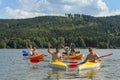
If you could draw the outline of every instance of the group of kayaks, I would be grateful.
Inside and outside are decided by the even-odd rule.
[[[55,62],[49,62],[49,66],[55,68],[66,70],[70,67],[73,67],[78,68],[76,69],[81,71],[82,70],[97,69],[100,69],[101,63],[102,62],[95,62],[97,63],[91,62],[86,62],[82,64],[78,64],[77,62],[73,61],[65,63],[66,62],[57,61],[53,61]],[[78,60],[82,60],[83,55],[79,53],[75,55],[69,55],[71,56],[64,55],[64,59]]]
[[[100,69],[101,63],[102,62],[95,62],[97,63],[91,62],[86,62],[82,64],[76,64],[76,66],[77,70],[82,71],[83,70],[96,69]],[[50,62],[49,65],[50,67],[57,68],[65,70],[67,70],[70,65],[66,65],[68,64],[60,61],[53,61],[55,62]]]
[[[55,62],[50,62],[49,65],[54,68],[58,68],[61,69],[66,70],[69,68],[67,67],[74,66],[77,70],[81,71],[88,70],[96,70],[100,69],[101,65],[101,61],[95,62],[90,62],[88,61],[82,64],[80,64],[76,62],[69,62],[69,64],[67,63],[62,62],[58,61],[53,61]],[[110,56],[113,54],[111,52],[110,54],[106,54],[102,56],[98,57],[100,58]],[[73,57],[74,56],[70,57],[72,56],[66,57],[70,59],[71,57],[71,59],[75,59],[75,57],[79,56],[77,55],[76,55]],[[80,55],[81,55],[81,54],[80,53]],[[81,58],[82,60],[82,57]]]
[[[100,68],[101,62],[97,62],[95,63],[91,62],[87,62],[83,64],[77,64],[77,62],[69,62],[67,63],[59,61],[52,61],[54,62],[49,62],[49,66],[53,68],[65,70],[67,70],[69,66],[74,66],[79,70],[93,69],[96,69],[94,68],[99,69]],[[27,56],[24,55],[25,58],[30,60],[30,62],[35,63],[41,62],[39,61],[43,59],[44,59],[44,54],[40,54],[32,56],[26,55]],[[82,58],[82,54],[78,53],[80,54],[72,55],[68,55],[70,56],[65,55],[63,56],[65,60],[66,59],[70,59],[74,60],[72,59],[77,60],[81,60]]]

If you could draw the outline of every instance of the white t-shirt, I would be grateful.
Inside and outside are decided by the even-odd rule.
[[[28,53],[28,54],[32,55],[33,54],[30,48],[27,49]]]

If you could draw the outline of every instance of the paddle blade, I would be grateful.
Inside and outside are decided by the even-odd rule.
[[[24,50],[22,51],[23,55],[24,56],[28,56],[28,53]]]
[[[76,67],[77,66],[77,62],[69,62],[68,65],[70,67]]]

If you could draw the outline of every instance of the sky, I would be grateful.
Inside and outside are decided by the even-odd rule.
[[[18,19],[31,18],[39,16],[63,16],[66,14],[64,13],[78,14],[82,14],[89,15],[97,17],[108,16],[120,15],[120,0],[0,0],[0,19]]]

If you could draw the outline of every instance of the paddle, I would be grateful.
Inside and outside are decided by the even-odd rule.
[[[102,56],[98,57],[100,58],[107,57],[107,56],[111,56],[112,54],[111,52],[110,54],[106,54]],[[74,62],[74,63],[69,64],[69,66],[76,66],[82,63],[78,63],[78,64]]]
[[[28,53],[24,50],[22,51],[23,55],[24,56],[28,56]]]
[[[108,54],[98,57],[100,58],[110,56],[113,54],[111,53],[109,54]]]
[[[70,64],[67,64],[71,67],[76,67],[77,66],[77,62],[67,62]]]

